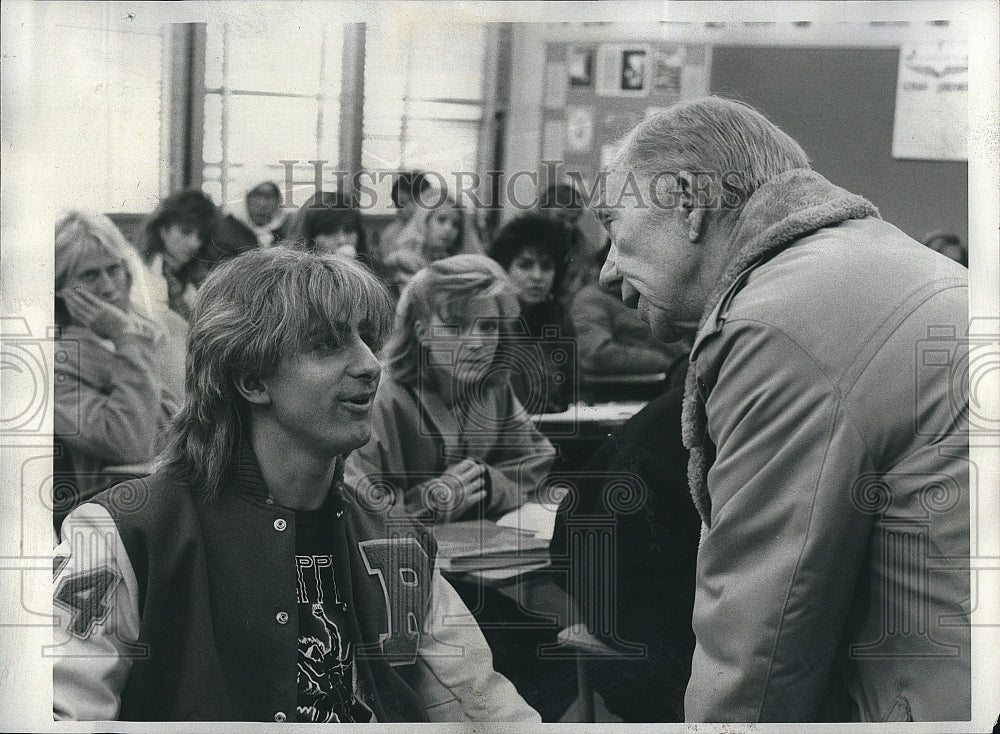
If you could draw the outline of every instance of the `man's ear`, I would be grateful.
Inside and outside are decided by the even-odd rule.
[[[260,405],[268,405],[272,402],[266,385],[259,377],[248,375],[242,375],[234,380],[234,384],[240,395],[250,403]]]
[[[427,327],[424,322],[422,318],[414,318],[414,332],[418,340],[424,340],[427,335]]]
[[[711,192],[696,188],[697,184],[692,172],[682,171],[677,174],[678,185],[681,190],[681,201],[688,225],[688,240],[693,243],[700,239],[705,221],[707,209],[700,205],[706,194],[710,196]]]

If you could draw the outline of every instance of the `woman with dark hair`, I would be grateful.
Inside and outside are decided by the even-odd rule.
[[[234,217],[222,213],[206,194],[195,188],[173,193],[162,200],[145,224],[145,238],[144,259],[154,281],[161,283],[153,297],[158,301],[164,303],[185,318],[189,317],[194,292],[214,265],[226,258],[258,246],[256,235]]]
[[[293,246],[322,254],[335,254],[356,259],[378,274],[381,270],[381,264],[368,247],[362,215],[350,199],[341,192],[319,192],[302,205],[294,216],[289,235],[289,243]]]
[[[566,271],[571,232],[560,221],[539,213],[529,213],[511,221],[500,229],[490,249],[490,256],[505,269],[516,293],[520,308],[519,330],[508,334],[508,348],[517,349],[520,355],[536,357],[523,369],[515,370],[512,376],[516,395],[531,413],[559,412],[565,410],[575,396],[575,359],[569,347],[573,330],[558,296]]]
[[[390,190],[390,197],[396,212],[394,219],[383,228],[378,238],[378,250],[383,261],[399,249],[399,237],[418,209],[418,201],[431,187],[426,173],[418,170],[412,171],[401,171],[396,174]]]

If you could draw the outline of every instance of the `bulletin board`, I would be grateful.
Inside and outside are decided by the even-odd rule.
[[[968,165],[966,161],[908,160],[893,157],[894,128],[900,51],[896,48],[759,47],[715,45],[712,50],[711,93],[743,100],[757,108],[803,146],[814,169],[836,184],[873,201],[884,218],[916,239],[937,228],[953,232],[968,243]]]
[[[565,175],[578,171],[588,185],[592,183],[598,170],[614,156],[614,143],[645,117],[680,100],[708,94],[711,60],[710,48],[702,45],[636,41],[632,42],[547,43],[545,51],[544,89],[542,99],[541,161],[564,161],[561,171]]]

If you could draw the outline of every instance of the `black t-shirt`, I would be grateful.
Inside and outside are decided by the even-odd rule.
[[[369,723],[373,717],[371,710],[356,698],[356,670],[354,662],[354,641],[348,638],[344,601],[338,590],[338,582],[349,583],[347,570],[334,568],[333,541],[334,522],[326,509],[296,513],[296,590],[299,620],[298,653],[298,691],[297,720],[301,722],[320,722]]]

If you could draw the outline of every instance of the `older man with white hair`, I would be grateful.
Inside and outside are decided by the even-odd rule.
[[[694,337],[682,419],[692,493],[703,521],[693,622],[697,642],[684,704],[687,721],[832,721],[963,720],[970,715],[969,473],[966,381],[942,379],[942,365],[961,365],[967,322],[967,273],[962,267],[919,244],[880,218],[873,204],[832,184],[810,168],[807,156],[796,142],[748,105],[713,97],[683,102],[641,123],[628,134],[606,174],[607,190],[597,210],[614,242],[600,278],[604,287],[616,287],[665,342]]]

